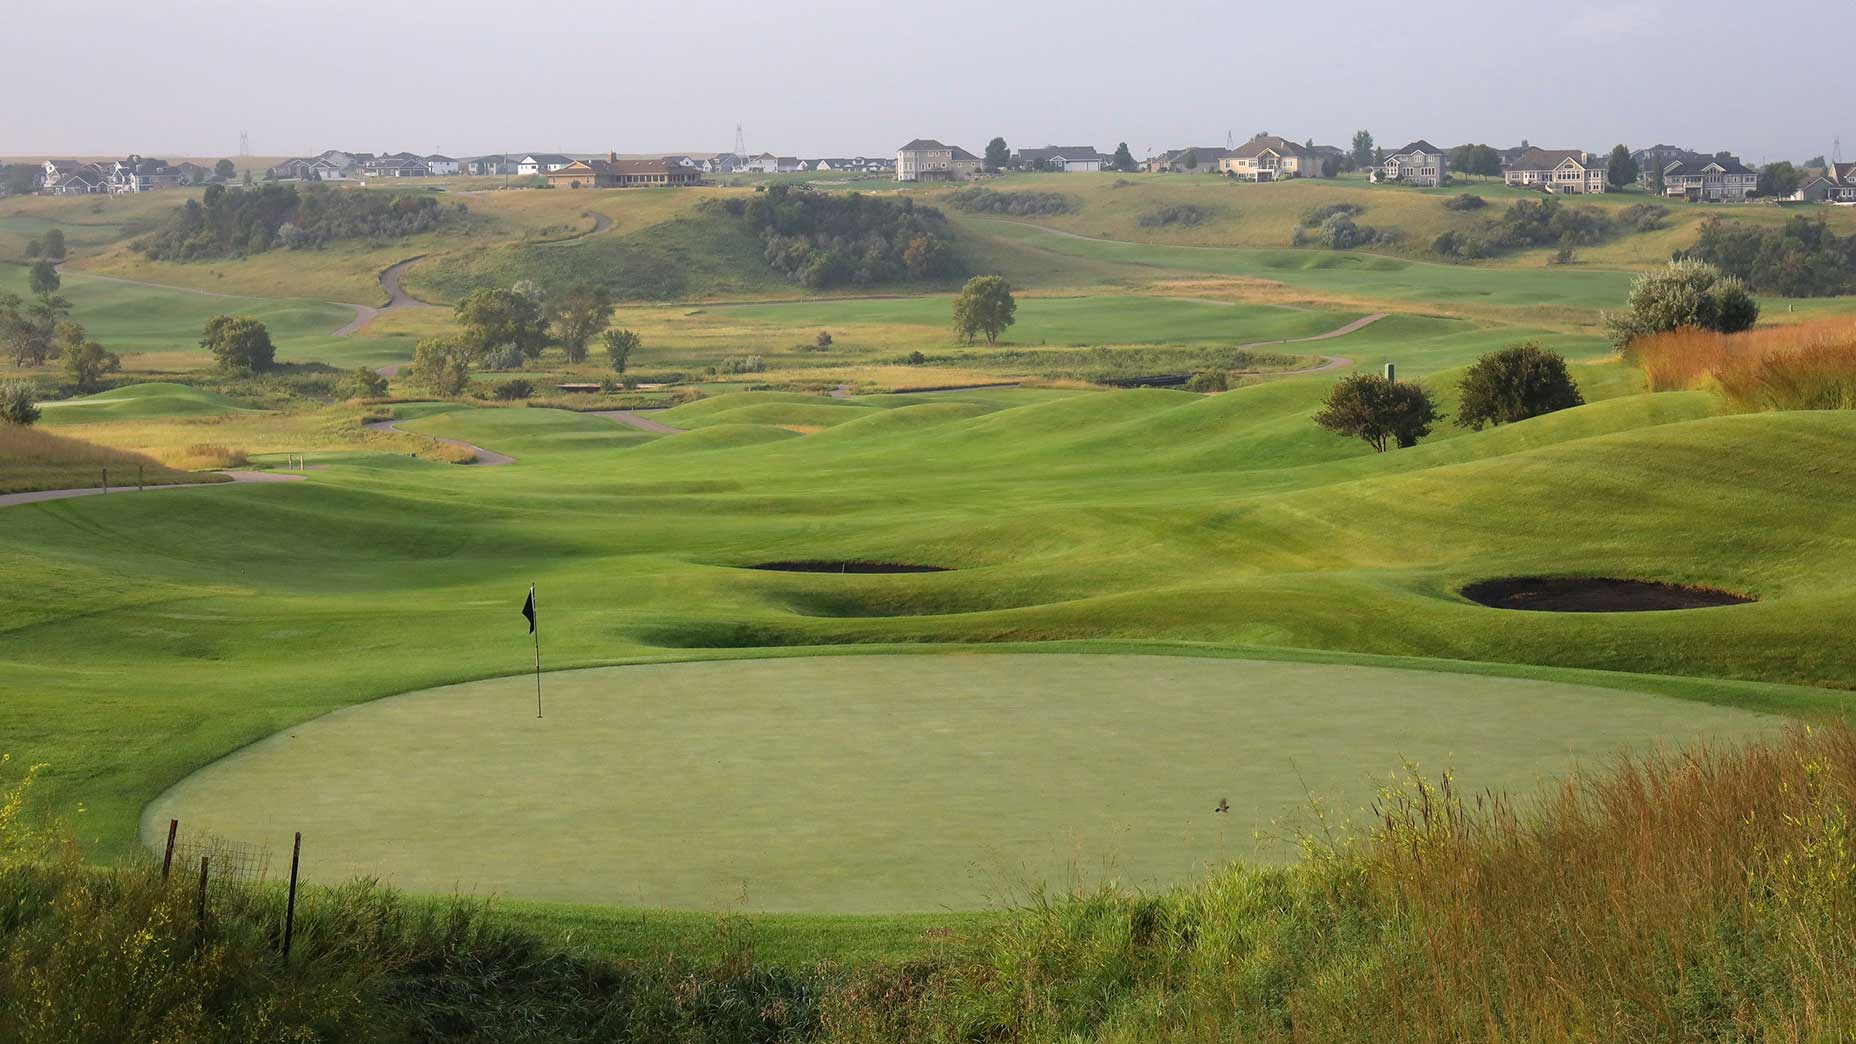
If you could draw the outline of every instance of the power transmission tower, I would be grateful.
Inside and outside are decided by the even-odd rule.
[[[247,159],[250,155],[249,137],[247,131],[241,130],[239,133],[239,156]]]
[[[1833,140],[1833,145],[1831,161],[1834,165],[1842,163],[1841,142],[1840,135]]]
[[[734,148],[734,154],[739,159],[745,159],[746,155],[744,132],[742,125],[738,123],[735,131]]]
[[[1228,150],[1234,148],[1234,131],[1227,129],[1226,148]]]

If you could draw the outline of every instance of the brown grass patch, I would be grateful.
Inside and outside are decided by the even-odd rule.
[[[217,443],[193,443],[178,453],[169,452],[161,454],[164,461],[174,467],[191,470],[218,469],[242,467],[249,463],[249,455],[245,450]]]
[[[1736,334],[1720,334],[1689,327],[1634,341],[1630,351],[1653,391],[1715,387],[1734,407],[1745,410],[1856,409],[1856,319],[1841,318],[1759,328]]]
[[[129,452],[27,427],[0,423],[0,493],[70,488],[87,488],[101,484],[105,467],[110,470],[111,483],[169,484],[202,481],[207,477],[190,475],[170,468],[145,455]]]

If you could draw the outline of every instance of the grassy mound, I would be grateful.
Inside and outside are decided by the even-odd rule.
[[[120,387],[85,397],[45,403],[43,423],[50,425],[99,423],[109,421],[151,420],[161,418],[204,417],[246,411],[245,407],[216,392],[168,382],[151,382]]]

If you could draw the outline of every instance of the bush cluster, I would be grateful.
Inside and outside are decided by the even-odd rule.
[[[1516,201],[1497,218],[1485,222],[1473,231],[1446,231],[1432,240],[1431,251],[1443,256],[1467,259],[1487,258],[1508,251],[1545,247],[1568,249],[1598,243],[1618,233],[1648,231],[1660,227],[1669,210],[1656,204],[1637,204],[1624,209],[1615,219],[1598,207],[1569,207],[1553,199]],[[1480,197],[1456,196],[1446,207],[1457,200]],[[1450,209],[1475,209],[1458,206]]]
[[[741,219],[765,242],[764,258],[771,268],[812,289],[937,280],[958,274],[959,264],[953,249],[951,229],[944,215],[933,207],[917,206],[911,198],[870,197],[861,193],[827,193],[776,185],[750,200],[728,199],[712,204]]]
[[[495,384],[492,389],[492,397],[499,401],[510,401],[525,400],[532,396],[534,389],[533,383],[525,378],[515,378]]]
[[[1177,225],[1190,227],[1198,225],[1210,219],[1216,212],[1216,208],[1190,203],[1177,203],[1153,209],[1142,214],[1138,219],[1138,224],[1143,227],[1155,228]]]
[[[393,192],[359,192],[316,186],[300,191],[294,186],[269,184],[249,189],[228,189],[222,185],[208,185],[201,200],[190,200],[174,210],[156,230],[136,245],[150,259],[182,262],[262,253],[272,248],[307,249],[342,240],[402,237],[432,230],[467,212],[463,203],[442,206],[433,196]]]
[[[759,355],[734,356],[723,360],[717,368],[719,373],[726,374],[744,374],[765,372],[767,367],[763,357]]]
[[[1487,204],[1486,198],[1470,193],[1452,196],[1442,204],[1447,211],[1466,212],[1484,208]]]
[[[959,210],[980,213],[998,213],[1020,216],[1044,216],[1066,214],[1081,209],[1075,197],[1055,192],[1023,191],[1004,192],[977,186],[956,192],[948,197],[948,202]]]
[[[1697,243],[1681,255],[1707,262],[1742,280],[1752,289],[1788,297],[1812,297],[1856,293],[1856,236],[1838,237],[1821,216],[1814,220],[1798,215],[1777,229],[1713,218],[1702,225]]]

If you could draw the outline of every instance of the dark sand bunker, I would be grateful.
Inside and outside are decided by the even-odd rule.
[[[1639,612],[1683,610],[1741,604],[1757,601],[1753,597],[1717,589],[1657,582],[1606,578],[1559,578],[1523,577],[1482,581],[1465,586],[1460,593],[1470,600],[1493,608],[1555,612]]]
[[[946,567],[931,565],[864,561],[792,560],[762,563],[746,567],[758,570],[789,572],[860,574],[892,574],[925,573],[951,571]]]

